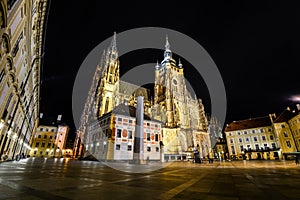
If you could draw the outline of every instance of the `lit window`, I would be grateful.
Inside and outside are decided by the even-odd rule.
[[[116,150],[120,150],[120,144],[116,144]]]
[[[130,129],[128,132],[128,139],[132,139],[132,131]]]

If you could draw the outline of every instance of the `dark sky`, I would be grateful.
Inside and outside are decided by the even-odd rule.
[[[195,40],[204,47],[216,64],[223,78],[227,95],[227,110],[226,123],[237,120],[266,115],[270,113],[280,113],[285,107],[295,105],[288,97],[300,94],[299,88],[300,84],[299,72],[300,34],[299,30],[300,24],[300,7],[290,3],[278,4],[267,1],[254,4],[241,2],[208,4],[201,3],[196,4],[186,1],[177,2],[169,1],[132,1],[120,4],[116,2],[90,1],[77,1],[81,3],[66,1],[52,1],[49,15],[46,38],[43,77],[41,110],[47,118],[55,118],[59,114],[63,115],[62,120],[72,127],[70,136],[74,136],[75,130],[72,117],[72,89],[77,72],[81,64],[89,52],[100,43],[112,35],[114,31],[120,32],[134,28],[151,26],[168,28],[184,33]],[[120,58],[122,74],[131,67],[149,62],[155,62],[163,58],[163,52],[158,50],[144,50],[128,53]],[[206,111],[210,113],[210,102],[206,86],[203,84],[196,89],[198,97],[202,98]],[[183,59],[186,78],[192,83],[202,78],[193,76],[193,67]]]

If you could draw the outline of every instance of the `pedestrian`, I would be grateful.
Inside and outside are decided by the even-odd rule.
[[[296,165],[299,165],[299,159],[297,154],[295,157],[295,161]]]

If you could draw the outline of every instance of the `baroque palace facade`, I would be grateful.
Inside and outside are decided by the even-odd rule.
[[[44,22],[46,18],[47,8],[47,0],[0,0],[0,115],[1,119],[0,126],[0,154],[1,158],[11,159],[15,159],[16,155],[27,154],[29,149],[29,144],[34,130],[38,122],[40,91],[40,70],[42,61],[44,26]]]
[[[297,104],[297,110],[290,111],[290,108],[285,109],[279,116],[272,114],[268,116],[250,119],[235,121],[226,126],[225,131],[227,141],[229,156],[232,157],[237,157],[241,159],[266,159],[264,160],[273,159],[291,159],[295,156],[300,156],[300,106]]]
[[[190,92],[187,89],[184,74],[184,69],[182,63],[177,64],[173,58],[168,39],[166,41],[163,61],[154,67],[154,74],[155,78],[154,89],[154,97],[151,97],[148,89],[120,80],[120,65],[116,42],[116,33],[110,45],[106,52],[104,51],[100,62],[94,75],[92,83],[82,116],[80,125],[74,145],[74,155],[77,157],[84,156],[83,152],[89,148],[84,147],[90,140],[89,134],[94,133],[96,129],[90,129],[97,124],[98,130],[105,137],[104,141],[105,145],[109,140],[113,140],[117,130],[113,128],[117,122],[118,117],[109,118],[110,122],[106,123],[105,127],[99,124],[105,117],[120,114],[117,110],[124,105],[129,108],[137,108],[137,97],[142,96],[144,100],[144,112],[149,124],[159,128],[159,132],[158,136],[153,138],[160,138],[160,143],[164,148],[164,152],[165,156],[169,156],[177,155],[176,158],[181,157],[188,151],[198,149],[202,157],[208,156],[211,150],[211,146],[210,137],[208,131],[208,124],[203,105],[201,100],[191,96]],[[159,142],[154,139],[153,144]],[[127,114],[129,117],[134,115]],[[144,127],[147,128],[147,122]],[[159,122],[162,124],[160,128]],[[155,150],[159,146],[155,146]]]

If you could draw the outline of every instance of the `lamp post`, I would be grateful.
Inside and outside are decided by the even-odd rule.
[[[4,143],[5,144],[9,136],[8,132],[10,131],[11,127],[17,112],[19,104],[20,104],[21,98],[21,94],[25,91],[25,87],[28,81],[30,75],[33,69],[33,67],[35,63],[38,59],[41,59],[44,55],[43,53],[42,55],[34,58],[32,62],[31,66],[28,73],[27,74],[26,78],[25,79],[25,83],[24,81],[23,87],[20,88],[20,94],[18,98],[18,100],[14,109],[13,114],[13,115],[9,124],[7,130],[8,131],[5,138]],[[0,155],[2,155],[5,147],[7,145],[3,145],[1,149]],[[26,118],[26,115],[23,117]]]

